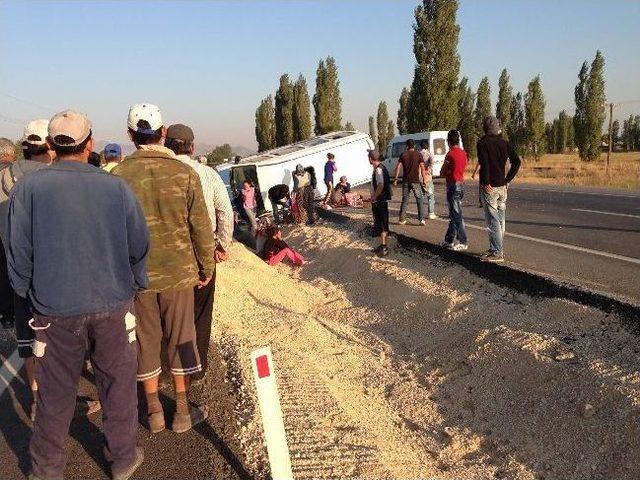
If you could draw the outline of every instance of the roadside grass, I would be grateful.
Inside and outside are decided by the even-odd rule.
[[[581,161],[577,153],[565,154],[546,154],[537,162],[531,158],[523,158],[523,163],[516,179],[517,183],[556,184],[564,184],[580,186],[595,186],[634,189],[640,189],[640,152],[616,152],[611,154],[609,174],[606,170],[606,152],[598,160],[591,162]],[[469,174],[473,171],[476,162],[471,161],[469,167]]]

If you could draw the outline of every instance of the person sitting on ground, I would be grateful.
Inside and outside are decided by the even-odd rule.
[[[302,255],[290,247],[286,242],[282,240],[282,232],[277,226],[271,226],[267,232],[267,238],[262,253],[263,258],[269,265],[273,266],[279,264],[286,256],[294,265],[299,266],[303,265],[305,261]]]
[[[342,206],[347,204],[346,200],[345,195],[351,191],[351,188],[346,176],[341,176],[339,182],[334,189],[331,196],[331,206],[336,207]]]
[[[250,226],[250,234],[255,235],[257,228],[257,224],[256,220],[257,214],[257,207],[255,187],[253,185],[250,181],[245,179],[243,182],[243,186],[240,191],[240,195],[244,211],[248,218]]]
[[[290,201],[290,190],[288,185],[284,184],[279,184],[272,187],[268,190],[268,196],[272,206],[273,215],[275,223],[279,223],[285,220],[284,218],[280,219],[280,207],[283,211],[288,205]]]
[[[122,160],[122,153],[120,145],[113,143],[111,143],[106,145],[103,151],[103,154],[106,164],[102,167],[104,171],[111,172]]]

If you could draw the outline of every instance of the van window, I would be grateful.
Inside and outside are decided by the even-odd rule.
[[[446,141],[442,138],[435,138],[433,141],[433,152],[431,152],[435,155],[445,155],[447,152],[447,148]]]
[[[401,156],[400,155],[406,150],[406,143],[404,142],[398,142],[393,144],[392,148],[392,152],[391,154],[392,158],[396,158]]]

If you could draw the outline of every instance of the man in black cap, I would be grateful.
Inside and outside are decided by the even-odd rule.
[[[478,142],[477,147],[478,160],[480,167],[479,175],[486,222],[489,233],[489,249],[482,258],[483,261],[495,263],[504,262],[503,240],[506,227],[506,212],[507,186],[513,179],[520,168],[521,160],[509,142],[503,139],[500,122],[494,115],[484,119],[483,126],[485,134]],[[510,164],[509,172],[505,175],[505,169],[507,158]]]

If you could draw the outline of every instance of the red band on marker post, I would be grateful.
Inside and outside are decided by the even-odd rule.
[[[256,364],[258,376],[260,378],[264,378],[270,376],[270,371],[269,367],[268,358],[265,354],[256,358]]]

